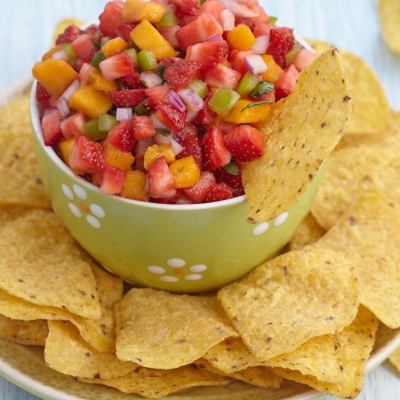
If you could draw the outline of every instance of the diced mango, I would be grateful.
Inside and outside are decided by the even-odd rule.
[[[32,70],[32,74],[53,97],[57,100],[72,83],[76,79],[78,78],[78,73],[64,60],[48,58],[47,60],[35,63]]]
[[[140,201],[149,201],[149,195],[146,191],[145,188],[147,176],[144,172],[137,170],[126,171],[126,176],[124,184],[122,190],[120,194],[122,197]]]
[[[128,44],[125,40],[120,37],[116,37],[116,38],[111,39],[104,44],[101,49],[102,52],[108,57],[112,56],[112,55],[120,53],[129,48]]]
[[[130,36],[132,40],[138,48],[142,50],[144,49],[152,52],[159,62],[163,57],[172,57],[176,56],[176,52],[169,42],[165,39],[149,21],[144,20],[139,24],[131,31]]]
[[[127,171],[131,170],[132,164],[134,163],[135,159],[131,152],[124,152],[120,150],[114,146],[109,143],[106,138],[103,145],[105,149],[105,158],[106,164],[113,166],[123,171]]]
[[[232,48],[237,50],[244,51],[248,50],[256,43],[256,39],[248,26],[243,24],[238,24],[235,28],[228,32],[227,39],[229,44]]]
[[[176,188],[184,188],[192,186],[200,180],[200,169],[195,161],[194,157],[190,155],[175,161],[168,166],[173,176],[174,182]]]
[[[106,113],[112,106],[112,102],[108,95],[100,91],[95,89],[91,86],[85,85],[81,85],[72,95],[69,102],[69,107],[77,111],[82,110],[87,117],[92,118],[98,118],[101,114]]]
[[[138,23],[144,20],[146,20],[153,24],[155,24],[159,22],[167,11],[166,7],[160,4],[153,2],[137,0],[127,0],[125,1],[121,16],[124,23]]]
[[[159,158],[165,156],[167,164],[172,164],[175,160],[175,155],[171,147],[172,146],[162,144],[158,145],[158,143],[148,147],[144,155],[144,169],[149,170],[152,164]]]
[[[90,82],[94,89],[106,92],[113,91],[117,91],[118,87],[115,81],[113,79],[112,81],[108,81],[105,79],[100,71],[96,69],[94,69],[89,72],[89,78]]]
[[[268,68],[266,72],[265,72],[261,75],[263,80],[268,81],[274,83],[279,79],[283,72],[282,68],[275,62],[273,56],[271,55],[261,55],[262,58],[266,64]]]
[[[250,124],[257,123],[266,119],[271,112],[269,103],[264,103],[259,105],[248,107],[252,102],[248,100],[239,99],[230,112],[224,119],[227,122],[238,124]]]
[[[74,138],[66,140],[62,140],[58,142],[58,146],[61,157],[61,158],[68,167],[69,165],[69,159],[72,152],[73,146],[74,146],[75,138]]]

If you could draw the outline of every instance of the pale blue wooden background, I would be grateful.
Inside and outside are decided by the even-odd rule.
[[[281,23],[294,28],[297,33],[306,38],[314,38],[328,41],[340,48],[344,48],[364,58],[375,71],[381,80],[390,102],[393,108],[400,110],[400,56],[393,54],[386,46],[380,36],[376,0],[265,0],[261,2],[270,15],[278,16]],[[88,21],[98,16],[107,0],[0,0],[0,90],[4,90],[20,79],[29,75],[34,62],[39,60],[50,45],[54,26],[61,18],[72,17]],[[364,388],[358,400],[400,400],[400,375],[386,362],[366,377]],[[0,377],[0,400],[38,400],[38,398],[20,389]],[[333,400],[333,397],[328,396],[323,400]]]

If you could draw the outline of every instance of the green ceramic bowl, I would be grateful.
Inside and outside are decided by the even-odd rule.
[[[321,169],[307,191],[293,207],[273,220],[258,224],[250,224],[246,219],[249,209],[245,196],[208,204],[186,205],[170,205],[142,202],[102,194],[97,187],[76,175],[65,165],[52,148],[44,145],[40,123],[38,106],[35,97],[35,81],[31,99],[31,116],[35,149],[44,185],[54,209],[70,232],[85,250],[109,271],[134,284],[183,293],[194,293],[215,289],[244,275],[263,261],[275,255],[289,240],[297,227],[309,211],[318,190],[323,173]]]

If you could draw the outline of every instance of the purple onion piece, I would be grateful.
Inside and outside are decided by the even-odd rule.
[[[67,116],[70,112],[70,110],[67,99],[63,96],[59,98],[56,103],[56,106],[59,111],[61,115],[61,117],[63,117]]]
[[[268,67],[260,55],[249,55],[244,58],[244,60],[245,64],[250,72],[255,75],[261,74],[267,71]]]
[[[171,90],[170,91],[167,96],[167,101],[177,109],[178,111],[183,112],[186,110],[186,105],[184,101],[182,99],[175,91]]]
[[[116,113],[116,119],[119,121],[124,121],[124,120],[128,121],[132,119],[132,109],[130,108],[117,108]]]

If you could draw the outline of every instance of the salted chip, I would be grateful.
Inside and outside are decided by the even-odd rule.
[[[115,388],[122,392],[127,393],[138,394],[146,398],[160,398],[180,390],[192,387],[205,386],[223,386],[232,382],[232,379],[224,376],[212,373],[193,364],[174,369],[164,370],[141,368],[124,376],[114,379],[107,380],[97,379],[84,379],[78,378],[78,381],[95,384],[99,384]]]
[[[49,334],[46,340],[44,355],[45,361],[48,366],[62,373],[76,377],[92,379],[111,379],[125,375],[137,369],[139,366],[133,363],[119,360],[114,353],[108,352],[99,352],[83,340],[78,330],[74,325],[67,321],[48,321]]]
[[[0,192],[0,205],[14,205],[34,207],[51,208],[50,200],[45,192],[34,152],[29,110],[29,97],[26,95],[12,102],[0,110],[0,125],[2,128],[0,134],[0,180],[2,184],[2,189]]]
[[[255,223],[269,220],[288,210],[300,197],[314,178],[323,161],[335,147],[342,136],[351,112],[352,102],[339,54],[337,50],[333,49],[322,54],[301,72],[293,92],[281,102],[269,116],[262,129],[265,138],[264,153],[260,158],[244,165],[242,173],[242,178],[250,209],[248,220]]]
[[[335,340],[337,349],[336,352],[342,367],[343,382],[335,383],[322,382],[310,375],[303,375],[298,371],[281,368],[272,368],[273,372],[287,379],[308,385],[321,392],[341,398],[352,399],[358,396],[362,389],[364,377],[366,372],[367,361],[373,348],[375,337],[379,322],[375,316],[367,308],[360,306],[356,319],[351,324],[336,335]]]
[[[399,3],[398,0],[379,0],[378,3],[379,17],[381,34],[387,45],[396,53],[400,54],[400,34],[399,30],[400,22]]]
[[[65,18],[58,22],[58,23],[55,28],[53,35],[53,46],[54,46],[59,35],[63,33],[67,27],[71,25],[75,25],[79,27],[81,27],[82,26],[84,22],[80,20],[73,18]]]
[[[216,296],[196,296],[172,294],[167,292],[150,289],[137,289],[133,288],[125,295],[123,299],[116,307],[117,340],[116,345],[117,356],[122,360],[134,362],[149,368],[172,369],[191,363],[201,357],[207,350],[228,337],[238,336],[223,310]]]
[[[254,356],[263,361],[268,360],[281,354],[293,351],[311,338],[326,334],[333,334],[347,326],[356,317],[359,301],[359,285],[355,270],[355,261],[344,253],[328,249],[312,249],[289,252],[261,264],[242,280],[222,288],[218,293],[218,297],[237,331]]]
[[[18,218],[31,213],[32,208],[28,207],[21,206],[5,205],[0,205],[0,226],[1,226]]]
[[[48,328],[47,321],[43,320],[28,321],[14,320],[6,317],[0,314],[0,337],[6,340],[23,345],[36,346],[44,346],[46,338],[48,334]]]
[[[320,226],[313,215],[309,213],[302,222],[296,230],[288,244],[288,251],[301,250],[305,246],[313,243],[319,239],[327,231]]]
[[[360,302],[374,313],[381,322],[393,329],[400,327],[400,233],[400,219],[397,212],[389,201],[377,192],[369,191],[360,197],[359,201],[343,215],[339,222],[333,227],[318,241],[311,246],[315,248],[329,248],[348,253],[360,258],[356,265],[356,269],[360,282]]]
[[[347,77],[349,88],[352,94],[353,102],[353,111],[344,135],[359,134],[371,134],[378,133],[387,129],[389,124],[390,110],[389,102],[384,89],[378,77],[375,72],[366,61],[354,54],[343,49],[339,49],[342,59],[345,72]],[[315,40],[306,40],[313,48],[319,54],[333,47],[328,43]]]
[[[235,372],[229,374],[219,370],[205,359],[201,359],[195,362],[199,367],[216,374],[224,375],[237,380],[251,384],[255,386],[266,388],[270,388],[279,389],[282,383],[283,378],[273,373],[269,368],[261,366],[251,367]]]
[[[38,305],[57,307],[83,317],[96,319],[100,317],[100,305],[94,277],[89,264],[83,260],[81,249],[54,213],[50,211],[40,210],[33,210],[30,214],[4,225],[0,227],[0,288],[12,295]]]
[[[400,373],[400,348],[396,350],[389,356],[389,360],[392,365],[396,368],[399,373]]]

